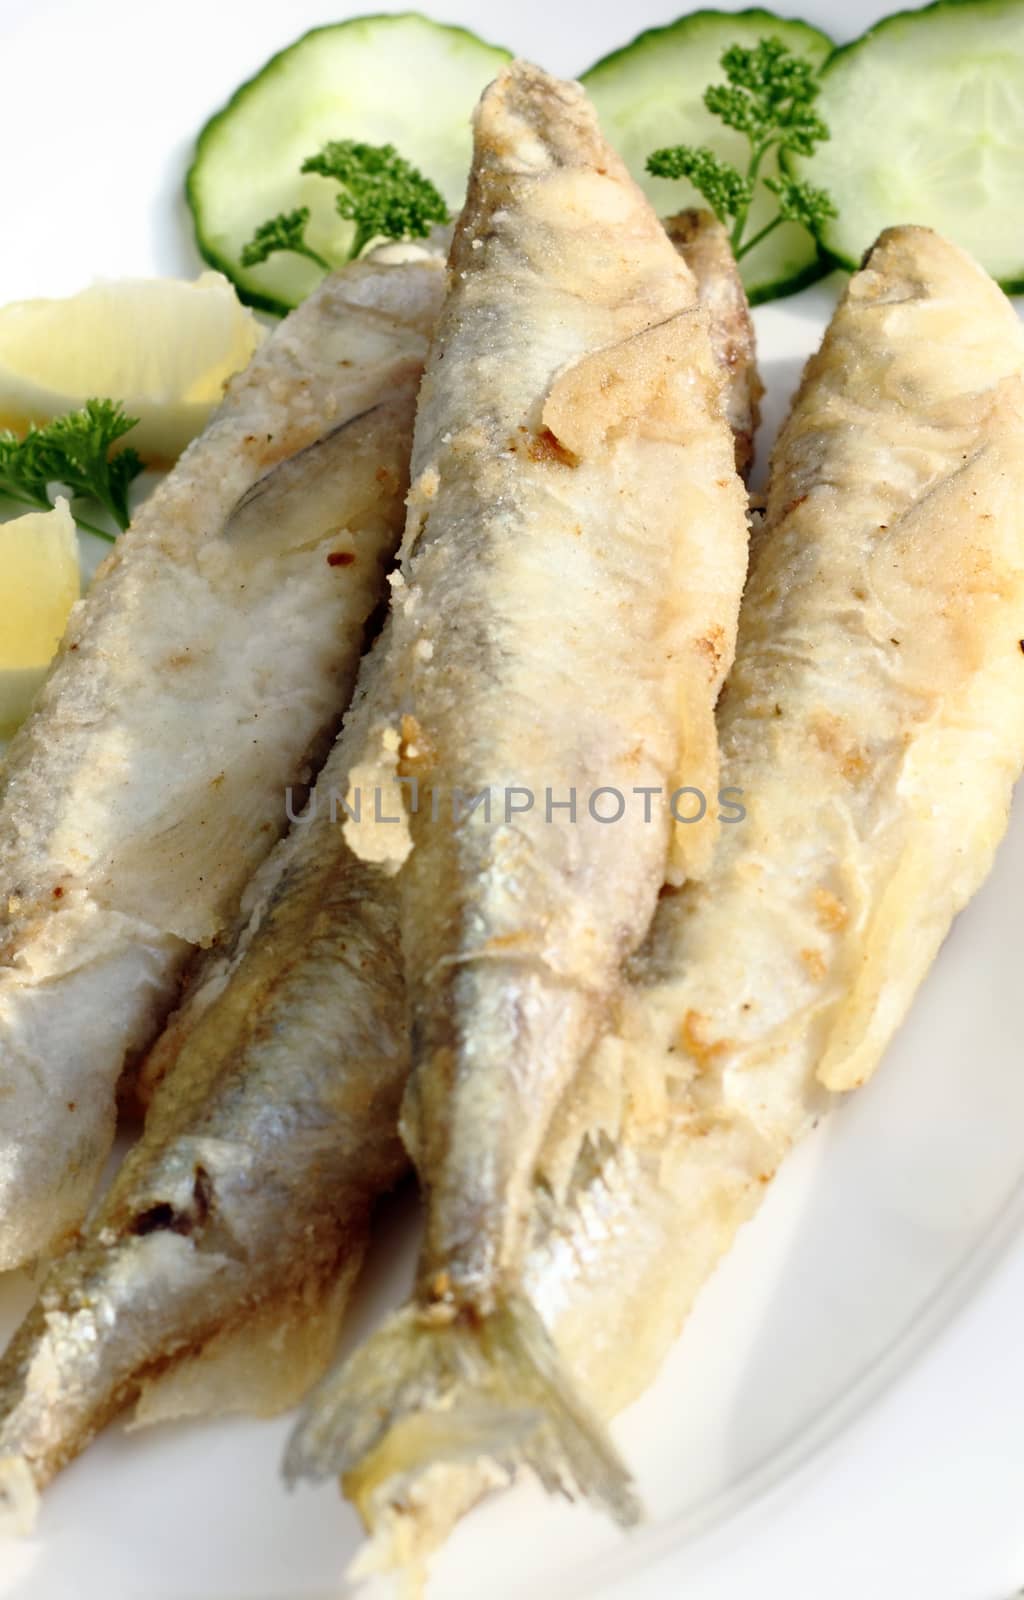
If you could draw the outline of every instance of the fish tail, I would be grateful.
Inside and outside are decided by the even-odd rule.
[[[566,1374],[546,1328],[527,1299],[512,1296],[486,1315],[462,1313],[445,1322],[418,1305],[403,1308],[313,1393],[289,1443],[284,1467],[289,1482],[338,1476],[374,1532],[383,1533],[375,1513],[405,1505],[414,1521],[419,1488],[446,1475],[454,1496],[457,1479],[495,1484],[531,1470],[548,1490],[599,1505],[624,1526],[633,1525],[642,1515],[631,1478],[604,1428]],[[422,1539],[407,1525],[387,1540],[403,1562],[424,1556],[423,1542],[434,1548],[448,1528],[421,1529]]]

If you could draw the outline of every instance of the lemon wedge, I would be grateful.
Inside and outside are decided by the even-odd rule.
[[[4,596],[0,622],[0,738],[8,738],[28,712],[62,638],[70,611],[80,593],[78,545],[75,525],[66,500],[60,497],[51,512],[34,512],[0,524],[0,592]]]
[[[247,364],[264,335],[262,327],[238,299],[231,284],[221,273],[205,272],[196,280],[146,279],[100,283],[66,299],[37,299],[0,307],[0,426],[22,433],[29,423],[42,424],[95,396],[121,400],[128,414],[141,419],[127,440],[150,465],[170,465],[205,424],[229,377]]]

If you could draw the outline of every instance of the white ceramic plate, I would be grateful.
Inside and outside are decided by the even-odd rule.
[[[1024,1317],[1024,1101],[1019,954],[1024,948],[1024,821],[1019,812],[992,879],[957,925],[879,1076],[796,1154],[708,1289],[657,1384],[615,1427],[619,1442],[638,1472],[651,1522],[628,1541],[588,1512],[552,1504],[528,1486],[481,1509],[465,1523],[437,1565],[432,1600],[493,1596],[716,1600],[1006,1600],[1024,1585],[1024,1365],[1017,1357]],[[74,290],[93,278],[197,269],[181,195],[182,177],[194,132],[234,86],[307,26],[345,15],[345,1],[191,0],[0,0],[0,300]],[[36,1540],[0,1550],[0,1593],[26,1600],[316,1600],[342,1592],[341,1574],[359,1539],[355,1519],[330,1487],[286,1496],[276,1475],[288,1424],[239,1421],[129,1435],[113,1429],[49,1491]],[[641,29],[677,15],[679,0],[520,0],[506,11],[479,0],[445,0],[439,12],[570,76]],[[769,403],[762,458],[807,353],[816,345],[837,289],[833,281],[756,313]],[[348,1336],[353,1339],[405,1287],[412,1262],[408,1208],[399,1204],[385,1221]],[[817,0],[805,13],[839,40],[853,36],[883,11],[870,0]],[[0,1280],[4,1334],[29,1302],[27,1274]]]

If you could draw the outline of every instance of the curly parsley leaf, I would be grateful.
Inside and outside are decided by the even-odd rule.
[[[279,251],[288,251],[305,256],[325,271],[329,270],[329,262],[308,244],[305,235],[310,216],[309,207],[302,207],[288,213],[282,213],[260,225],[249,242],[243,247],[240,258],[243,267],[253,267],[266,261],[270,255]]]
[[[448,221],[448,207],[436,186],[389,144],[378,146],[345,139],[327,143],[322,150],[302,163],[301,172],[331,179],[341,187],[335,203],[339,216],[355,225],[347,260],[356,259],[374,240],[425,238],[434,224]],[[281,214],[260,225],[241,253],[241,265],[251,267],[266,261],[271,254],[283,250],[303,255],[327,271],[332,264],[309,245],[305,235],[310,216],[309,207]]]
[[[653,152],[647,162],[647,169],[652,175],[669,179],[688,178],[720,219],[734,216],[749,206],[753,193],[753,185],[730,164],[724,161],[705,146],[694,147],[678,146]]]
[[[0,495],[37,509],[52,510],[51,484],[65,488],[72,500],[87,499],[106,511],[123,531],[130,521],[128,488],[143,466],[136,452],[128,446],[111,455],[112,447],[134,427],[138,419],[127,416],[121,404],[107,399],[89,399],[82,408],[55,419],[43,427],[31,427],[23,440],[9,432],[0,433]],[[115,537],[75,512],[79,525],[110,541]]]
[[[351,258],[357,257],[375,238],[408,239],[428,236],[432,225],[448,221],[448,208],[436,186],[389,144],[379,146],[349,140],[328,142],[319,154],[304,161],[301,171],[333,179],[342,187],[335,203],[340,217],[355,223],[355,233],[350,252]]]
[[[734,44],[723,53],[720,63],[728,81],[708,86],[703,101],[709,112],[747,139],[751,152],[744,172],[718,157],[706,147],[678,146],[653,151],[646,168],[654,177],[688,178],[727,229],[738,261],[785,221],[797,222],[812,232],[825,219],[838,214],[827,191],[796,179],[759,177],[768,152],[810,156],[830,132],[814,107],[820,86],[815,66],[791,52],[778,38],[767,38],[750,48]],[[759,181],[780,200],[777,214],[751,237],[746,236],[747,222]]]
[[[8,431],[0,432],[0,496],[34,508],[49,510],[53,507],[48,495],[46,470],[42,463],[38,446],[38,430],[31,430],[25,441]]]
[[[780,220],[797,222],[814,234],[828,219],[839,215],[827,191],[802,180],[767,178],[764,185],[778,196]]]

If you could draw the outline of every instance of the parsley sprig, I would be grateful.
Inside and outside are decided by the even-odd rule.
[[[350,140],[328,142],[319,153],[304,160],[301,173],[314,174],[334,181],[341,187],[335,201],[338,215],[356,226],[345,261],[354,259],[376,239],[408,239],[428,236],[433,224],[448,221],[448,207],[436,186],[389,144],[378,146]],[[241,265],[252,268],[279,251],[289,251],[306,257],[325,270],[342,261],[331,262],[309,245],[306,234],[311,212],[307,206],[273,217],[259,226],[241,253]]]
[[[138,419],[127,416],[120,403],[105,399],[89,399],[82,408],[55,419],[43,427],[31,427],[23,439],[8,431],[0,432],[0,496],[35,509],[52,510],[51,485],[64,487],[72,501],[85,498],[105,510],[123,531],[130,521],[128,498],[129,485],[143,468],[138,454],[129,446],[112,455],[112,446],[135,426]],[[74,511],[79,526],[111,542],[117,537]]]
[[[302,207],[288,213],[283,213],[261,224],[256,230],[252,238],[242,249],[240,259],[243,267],[252,267],[266,261],[270,255],[279,251],[290,251],[304,256],[326,271],[330,269],[327,260],[311,247],[304,235],[310,216],[309,207]]]
[[[736,44],[725,51],[720,63],[727,81],[709,86],[703,98],[707,110],[748,139],[751,154],[743,172],[704,146],[676,146],[655,150],[646,161],[650,174],[670,179],[688,178],[727,228],[738,261],[784,222],[796,222],[813,233],[837,211],[827,191],[802,180],[790,178],[780,165],[780,176],[760,178],[767,154],[811,156],[819,144],[829,138],[829,130],[814,108],[820,85],[814,65],[792,53],[778,38],[768,38],[749,49]],[[778,198],[778,213],[750,237],[744,237],[759,181]]]

